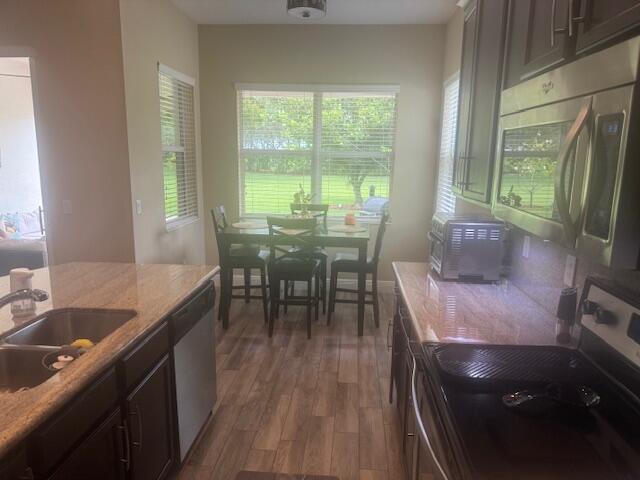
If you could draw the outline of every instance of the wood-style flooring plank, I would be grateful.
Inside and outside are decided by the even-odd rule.
[[[364,365],[360,364],[358,371],[359,407],[369,407],[380,408],[381,406],[380,391],[380,384],[375,365]]]
[[[358,480],[359,474],[359,462],[358,458],[359,450],[359,441],[358,434],[350,433],[335,432],[334,437],[332,458],[331,467],[331,474],[336,476],[341,480]]]
[[[337,387],[335,416],[336,420],[336,431],[347,433],[359,433],[359,413],[358,390],[358,385],[351,383],[338,383]]]
[[[359,441],[360,439],[359,447],[360,469],[382,470],[387,470],[387,458],[384,423],[381,408],[361,408],[359,411]]]
[[[309,426],[309,432],[307,437],[302,467],[302,473],[306,474],[327,475],[331,473],[331,465],[334,429],[334,417],[312,417],[308,420]]]
[[[213,468],[209,467],[199,466],[186,464],[179,473],[177,479],[180,480],[208,480],[212,477],[213,473]]]
[[[373,470],[361,469],[360,471],[359,480],[389,480],[389,477],[387,471],[379,471]],[[403,480],[401,479],[391,479],[394,480]]]
[[[399,479],[404,478],[405,472],[403,464],[404,460],[401,446],[398,439],[401,437],[398,421],[393,423],[384,425],[387,456],[389,477],[394,479],[397,478]]]
[[[219,459],[212,474],[212,478],[217,479],[233,479],[243,468],[249,451],[253,442],[255,432],[235,430],[232,430],[229,434],[224,448],[220,454]]]
[[[282,395],[278,396],[272,396],[266,406],[262,416],[261,425],[255,437],[252,448],[264,450],[277,450],[282,433],[285,421],[291,402],[291,396],[287,395]]]
[[[281,439],[286,440],[296,440],[305,441],[308,430],[308,421],[312,415],[313,404],[315,399],[315,393],[314,391],[296,387],[292,396],[290,406],[282,432]]]
[[[321,360],[319,368],[320,371],[325,371],[337,373],[338,372],[340,353],[340,342],[338,337],[332,335],[324,338],[324,342]]]
[[[268,403],[274,385],[270,383],[263,383],[256,379],[243,405],[237,421],[234,428],[241,430],[257,431],[261,425],[260,421]]]
[[[194,447],[193,451],[189,458],[188,463],[194,465],[214,467],[219,459],[220,454],[224,447],[240,412],[240,406],[236,405],[220,405],[211,421],[209,423],[200,439]]]
[[[314,405],[312,414],[315,416],[335,416],[336,400],[338,384],[337,379],[337,373],[327,371],[319,372],[318,385],[316,392]]]
[[[244,466],[244,470],[264,472],[271,472],[275,458],[276,452],[275,450],[263,450],[251,449],[248,454]]]
[[[274,472],[289,474],[299,474],[302,470],[302,466],[305,450],[305,442],[299,441],[289,441],[281,440],[276,453],[276,456],[273,467]]]
[[[340,356],[338,377],[338,381],[342,383],[357,383],[358,379],[358,348],[356,344],[345,343],[341,341],[340,350]]]

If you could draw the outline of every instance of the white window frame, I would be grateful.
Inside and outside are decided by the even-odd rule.
[[[311,192],[317,198],[321,198],[321,177],[322,159],[328,152],[321,152],[321,143],[322,127],[318,117],[322,115],[322,94],[334,92],[347,93],[379,93],[396,94],[395,113],[396,117],[393,150],[391,158],[391,168],[389,182],[389,202],[391,200],[397,138],[398,97],[400,92],[400,85],[390,84],[349,85],[331,84],[279,84],[257,83],[236,83],[235,86],[237,99],[242,91],[285,92],[306,92],[314,94],[313,148],[309,152],[295,151],[296,155],[309,155],[311,159]],[[263,218],[269,214],[257,213],[249,214],[245,213],[244,196],[244,175],[242,158],[247,150],[254,153],[256,149],[243,149],[241,136],[243,131],[241,109],[239,101],[237,105],[238,117],[238,150],[239,212],[243,218]],[[359,221],[379,224],[379,216],[358,216]],[[281,150],[260,150],[260,153],[287,154]],[[371,152],[367,152],[366,157],[372,157]],[[341,156],[345,156],[345,152],[340,152]],[[353,158],[358,158],[357,153]],[[335,216],[329,218],[341,218]]]
[[[447,110],[447,89],[455,85],[457,89],[456,96],[459,100],[460,83],[460,72],[458,71],[446,80],[443,85],[443,96],[441,114],[440,140],[438,161],[437,178],[434,203],[434,212],[455,213],[456,197],[453,191],[453,184],[446,178],[452,178],[454,166],[455,147],[458,125],[458,119],[459,101],[455,102],[455,111],[452,116]],[[447,125],[447,117],[451,117],[455,119],[453,125]],[[449,136],[449,144],[445,146],[445,139]],[[445,131],[447,127],[451,129],[449,132]]]
[[[193,88],[192,100],[193,102],[192,109],[194,113],[193,124],[193,133],[194,143],[193,148],[194,156],[193,161],[195,189],[195,197],[193,200],[196,206],[195,214],[178,216],[173,218],[167,218],[166,209],[164,167],[164,154],[170,152],[178,152],[186,155],[186,148],[182,145],[164,145],[161,140],[161,163],[163,170],[162,180],[163,182],[163,195],[162,199],[165,222],[165,227],[168,232],[175,230],[195,222],[199,221],[200,215],[199,198],[200,194],[199,189],[199,180],[197,158],[197,143],[196,139],[197,125],[196,126],[197,119],[195,114],[196,100],[196,80],[189,76],[162,63],[158,62],[158,80],[161,73],[189,85]]]

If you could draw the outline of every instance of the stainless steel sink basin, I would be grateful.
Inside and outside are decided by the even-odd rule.
[[[56,346],[68,345],[77,339],[90,339],[94,344],[99,342],[115,330],[123,325],[137,314],[129,310],[83,309],[62,309],[48,312],[38,319],[2,339],[4,343],[15,345],[33,345]]]
[[[13,347],[5,346],[0,348],[0,393],[14,392],[23,388],[29,388],[37,386],[55,374],[56,372],[46,368],[43,363],[43,359],[48,353],[58,350],[54,348],[30,347]]]

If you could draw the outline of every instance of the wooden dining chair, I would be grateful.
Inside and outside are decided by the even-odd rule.
[[[312,204],[290,203],[291,215],[301,215],[304,211],[308,212],[320,222],[322,223],[322,227],[326,229],[329,206],[329,204]],[[327,297],[327,272],[328,256],[326,250],[322,247],[315,247],[314,252],[314,258],[318,259],[321,263],[320,280],[320,296],[322,303],[322,308],[323,314],[326,313]],[[295,282],[291,282],[290,286],[285,284],[285,301],[290,296],[294,295]],[[295,253],[295,246],[290,252]],[[284,306],[286,312],[287,306],[285,302]]]
[[[283,281],[286,287],[289,282],[301,281],[307,284],[306,295],[295,296],[287,295],[287,304],[306,306],[307,337],[311,339],[311,309],[315,306],[315,319],[318,320],[320,262],[315,256],[315,244],[314,240],[317,223],[316,217],[295,219],[269,216],[267,220],[269,232],[270,262],[268,268],[271,299],[271,306],[269,318],[269,337],[272,336],[276,318],[278,317],[280,304],[285,304],[285,300],[280,298],[280,286]],[[296,248],[294,254],[290,250],[290,244]],[[312,286],[315,281],[315,293],[312,293]]]
[[[224,232],[226,223],[224,207],[216,207],[211,212],[219,254],[220,264],[221,291],[218,318],[223,320],[223,327],[227,329],[230,305],[233,299],[244,299],[247,304],[252,299],[262,299],[264,320],[268,323],[268,302],[266,270],[270,253],[252,245],[232,245],[227,242]],[[235,286],[233,282],[233,275],[236,268],[244,271],[244,284]],[[251,283],[251,271],[257,268],[260,272],[260,284],[256,285]],[[261,289],[261,295],[252,295],[251,291],[255,289]],[[234,295],[234,290],[243,290],[243,295]]]
[[[379,324],[378,275],[378,264],[384,236],[389,218],[389,213],[384,211],[381,218],[376,238],[373,256],[369,256],[365,262],[358,261],[357,255],[341,253],[337,254],[334,260],[331,264],[331,275],[329,295],[329,310],[327,318],[327,324],[330,324],[331,317],[335,310],[335,303],[348,303],[355,304],[358,300],[350,299],[336,299],[336,293],[339,292],[354,294],[358,293],[358,289],[338,288],[337,284],[338,277],[340,273],[363,273],[370,274],[372,278],[372,289],[369,291],[365,290],[365,297],[371,297],[365,300],[365,304],[373,305],[374,321],[377,328]]]

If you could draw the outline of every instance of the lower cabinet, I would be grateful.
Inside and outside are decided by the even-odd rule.
[[[165,356],[140,384],[133,391],[126,399],[127,422],[130,432],[129,436],[131,452],[131,470],[132,478],[136,480],[155,480],[163,478],[168,475],[173,459],[173,420],[171,371],[168,356]]]
[[[392,380],[391,384],[392,394],[395,385],[396,402],[400,423],[400,439],[404,460],[406,479],[413,479],[413,460],[416,437],[416,426],[415,417],[412,406],[411,390],[412,358],[409,343],[412,339],[412,332],[408,328],[406,310],[400,293],[396,291],[395,308],[393,323],[393,331],[391,373]]]
[[[92,433],[79,445],[71,455],[50,478],[54,480],[77,480],[90,478],[97,480],[118,480],[125,479],[127,462],[126,454],[125,435],[120,409],[118,408]]]
[[[126,351],[84,390],[80,392],[12,451],[0,459],[0,480],[163,480],[171,477],[179,463],[174,362],[171,353],[177,335],[170,333],[168,319]],[[206,297],[207,301],[198,303],[207,312],[213,307],[215,292],[211,291]],[[212,281],[193,295],[191,299],[200,298],[214,287]],[[182,323],[181,335],[187,334],[195,325]],[[192,303],[189,299],[177,311]]]

